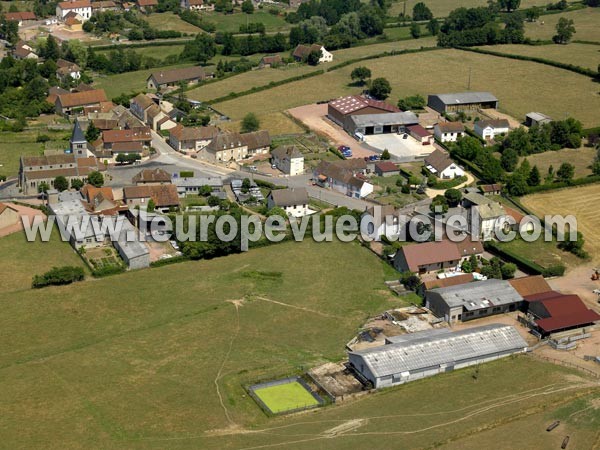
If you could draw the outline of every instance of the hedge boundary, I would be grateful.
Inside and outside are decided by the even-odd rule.
[[[465,47],[459,46],[454,48],[461,50],[466,51],[511,59],[534,62],[558,68],[594,78],[597,76],[597,72],[593,70],[571,64],[562,63],[555,61],[542,58],[519,55],[508,53],[504,53],[473,47]]]

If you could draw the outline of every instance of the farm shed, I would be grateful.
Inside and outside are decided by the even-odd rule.
[[[523,302],[523,298],[508,281],[492,279],[467,284],[431,290],[426,293],[425,302],[427,308],[431,309],[436,316],[443,318],[450,323],[457,321],[466,321],[478,318],[517,310]]]
[[[349,353],[349,363],[363,382],[369,382],[376,388],[388,387],[462,368],[487,362],[527,350],[527,344],[514,327],[500,324],[491,324],[484,326],[453,332],[448,329],[435,329],[389,338],[389,344],[377,347]]]
[[[379,101],[365,97],[353,95],[332,100],[328,104],[328,117],[333,121],[340,125],[344,125],[347,119],[352,116],[361,115],[372,115],[399,112],[401,111],[395,106],[382,101]]]
[[[490,108],[497,109],[499,103],[497,98],[489,92],[464,92],[460,93],[436,94],[428,95],[428,106],[436,111],[440,113],[449,112],[454,112],[476,110]]]

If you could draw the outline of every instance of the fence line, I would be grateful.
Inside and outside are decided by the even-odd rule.
[[[580,365],[566,361],[561,360],[536,354],[532,353],[527,353],[532,357],[536,358],[559,365],[567,367],[576,369],[584,372],[592,377],[600,379],[600,374]]]

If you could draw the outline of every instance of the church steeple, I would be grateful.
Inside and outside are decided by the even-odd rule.
[[[76,118],[75,123],[72,135],[70,141],[70,148],[72,153],[76,158],[81,157],[87,157],[87,153],[88,145],[85,135],[78,120]]]

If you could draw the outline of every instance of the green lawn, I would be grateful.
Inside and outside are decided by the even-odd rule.
[[[542,235],[538,241],[532,242],[527,242],[521,239],[515,239],[509,242],[498,242],[497,245],[501,248],[505,249],[536,263],[544,267],[548,267],[553,265],[562,264],[568,267],[573,267],[583,262],[571,253],[559,250],[555,241],[545,242]]]
[[[296,381],[293,382],[261,388],[254,391],[255,393],[273,413],[278,413],[318,405],[319,403],[303,385]]]
[[[572,39],[577,40],[591,41],[600,42],[600,8],[585,8],[579,10],[542,16],[537,22],[531,23],[526,22],[525,27],[525,31],[526,37],[533,39],[550,40],[556,33],[555,27],[561,17],[573,20],[576,31]]]
[[[542,179],[547,175],[549,167],[553,166],[555,173],[563,162],[568,162],[575,167],[575,178],[581,178],[586,177],[592,174],[591,166],[597,153],[595,149],[587,147],[582,147],[578,149],[564,149],[557,151],[550,151],[533,155],[529,155],[527,159],[531,166],[537,165],[540,171]],[[520,158],[521,161],[526,158]]]
[[[199,28],[183,20],[177,15],[171,12],[165,12],[163,13],[152,13],[144,18],[152,27],[158,30],[170,30],[179,31],[183,33],[194,34],[202,33],[203,31]]]
[[[179,44],[174,45],[162,46],[154,47],[150,46],[148,47],[132,48],[135,52],[143,56],[146,56],[156,58],[163,60],[169,56],[176,55],[180,55],[185,45]],[[110,50],[106,50],[102,51],[98,51],[99,54],[106,54],[110,52]]]
[[[217,31],[226,32],[238,33],[240,25],[250,23],[263,23],[267,32],[286,31],[292,26],[285,21],[283,17],[273,15],[265,11],[255,11],[252,15],[248,15],[241,12],[227,15],[220,13],[207,13],[203,14],[207,21],[215,24]]]
[[[149,75],[156,71],[173,69],[183,67],[188,67],[193,64],[178,64],[180,65],[169,66],[158,68],[146,69],[138,71],[98,77],[95,79],[94,86],[99,89],[104,89],[109,99],[113,98],[123,93],[131,93],[145,91],[146,89],[146,81]]]
[[[335,71],[215,105],[217,109],[236,119],[242,118],[247,112],[256,110],[258,104],[263,113],[280,111],[312,102],[323,101],[340,96],[359,93],[361,88],[349,86],[351,70],[358,65],[365,65],[372,70],[373,77],[386,77],[392,85],[391,103],[396,103],[398,98],[419,93],[425,96],[431,93],[465,91],[471,69],[471,90],[491,91],[499,98],[501,110],[521,119],[526,113],[532,111],[541,111],[553,117],[563,117],[568,114],[580,120],[587,127],[599,125],[600,97],[597,84],[587,77],[563,70],[526,61],[520,61],[453,50],[437,50],[428,52],[382,58],[346,67]],[[419,76],[406,76],[406,67],[419,67]],[[536,89],[531,89],[531,75],[536,75]],[[555,92],[561,91],[561,102],[556,102]],[[439,67],[445,68],[441,73]]]
[[[0,288],[0,298],[16,291],[27,291],[31,295],[30,287],[33,276],[42,274],[55,266],[63,266],[68,265],[85,266],[81,259],[67,242],[61,242],[59,231],[55,228],[48,243],[39,241],[27,242],[24,233],[18,232],[0,238],[0,272],[4,274]],[[44,291],[35,291],[40,293]]]

